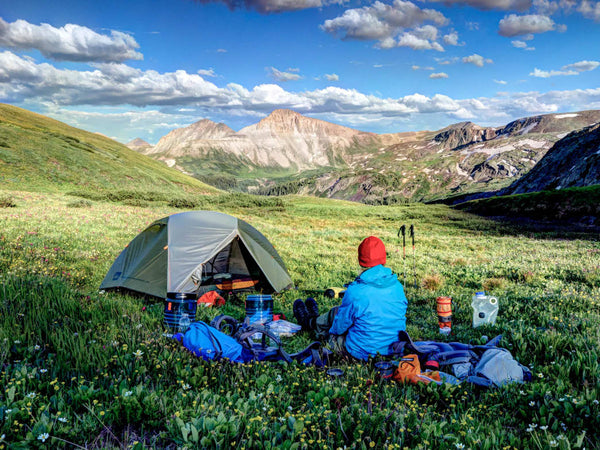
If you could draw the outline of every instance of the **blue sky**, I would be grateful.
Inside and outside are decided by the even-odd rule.
[[[70,1],[0,0],[0,101],[27,108],[90,131],[99,132],[125,143],[138,136],[153,144],[171,130],[205,118],[225,123],[236,131],[263,118],[276,108],[291,108],[305,115],[368,131],[383,133],[437,129],[466,119],[482,125],[500,125],[524,116],[600,108],[600,2],[588,0],[439,0],[418,1],[270,0]]]

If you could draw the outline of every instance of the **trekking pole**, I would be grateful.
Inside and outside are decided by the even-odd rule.
[[[403,224],[399,229],[398,232],[398,239],[402,234],[403,254],[403,286],[407,285],[406,284],[406,253],[405,249],[406,245],[405,239],[406,229],[406,225]]]
[[[415,253],[415,235],[414,226],[412,223],[409,228],[409,232],[410,236],[412,239],[413,261],[414,284],[415,291],[417,288],[416,270]]]

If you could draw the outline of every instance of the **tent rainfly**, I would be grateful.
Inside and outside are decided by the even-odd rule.
[[[196,293],[200,286],[218,284],[225,280],[251,280],[255,289],[267,293],[278,292],[292,286],[292,281],[281,258],[267,238],[245,221],[223,213],[208,211],[191,211],[172,215],[156,221],[134,238],[116,259],[102,282],[100,289],[123,289],[165,299],[167,292]]]

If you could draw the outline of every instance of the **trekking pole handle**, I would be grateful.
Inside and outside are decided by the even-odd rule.
[[[409,228],[409,232],[410,236],[412,239],[412,245],[414,249],[415,243],[415,237],[414,226],[412,223]]]
[[[406,235],[406,225],[403,225],[399,228],[398,233],[398,237],[400,237],[400,233],[402,235],[403,247],[403,256],[405,257]]]

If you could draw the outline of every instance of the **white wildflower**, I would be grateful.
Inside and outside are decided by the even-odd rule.
[[[47,433],[42,433],[36,438],[42,442],[44,442],[49,438],[49,434]]]
[[[132,395],[134,393],[131,391],[126,391],[123,395],[123,397],[128,397]]]

